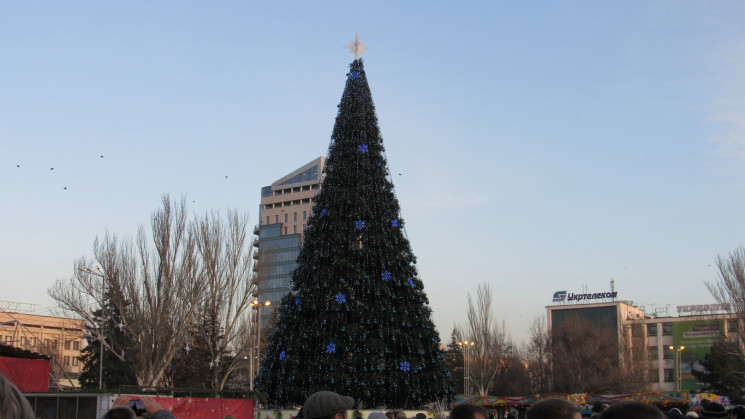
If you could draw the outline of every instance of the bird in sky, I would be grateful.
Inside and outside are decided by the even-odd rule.
[[[49,169],[50,171],[54,170],[54,167],[53,167]]]

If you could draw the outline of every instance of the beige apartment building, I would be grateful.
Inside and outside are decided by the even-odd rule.
[[[258,225],[255,232],[258,237],[254,244],[259,250],[255,253],[258,270],[256,298],[263,303],[270,302],[261,312],[261,327],[266,328],[271,324],[282,297],[291,290],[291,274],[296,265],[296,260],[311,213],[315,195],[317,194],[321,184],[325,158],[321,156],[287,174],[261,190],[261,200]]]
[[[65,318],[7,311],[0,311],[0,341],[7,345],[39,353],[53,357],[51,367],[52,374],[54,374],[61,387],[80,387],[77,380],[82,368],[82,363],[80,359],[81,351],[86,343],[84,336],[84,324],[83,320]]]

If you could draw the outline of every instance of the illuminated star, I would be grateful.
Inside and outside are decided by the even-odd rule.
[[[192,348],[188,345],[188,342],[185,347],[185,350],[187,353],[188,354]]]
[[[117,326],[120,330],[121,332],[124,328],[125,326],[120,320],[120,322]]]
[[[349,48],[350,52],[355,54],[355,58],[356,60],[359,56],[359,55],[363,53],[365,49],[368,49],[369,47],[363,45],[363,41],[358,40],[358,35],[356,32],[355,37],[355,38],[349,45],[345,45],[346,48]]]

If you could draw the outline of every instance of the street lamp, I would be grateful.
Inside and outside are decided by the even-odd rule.
[[[99,376],[99,390],[102,390],[102,373],[103,369],[104,347],[103,341],[104,337],[105,306],[104,302],[105,296],[105,279],[104,275],[100,273],[100,266],[95,266],[96,272],[92,271],[90,268],[78,268],[79,270],[87,273],[91,275],[97,276],[101,278],[101,306],[102,314],[101,312],[100,332],[99,341],[100,345]]]
[[[680,352],[685,349],[685,346],[680,346],[676,347],[671,345],[667,348],[674,351],[675,351],[675,358],[676,380],[676,391],[679,391],[680,389],[681,374],[680,357],[681,356]]]
[[[456,343],[460,346],[463,353],[464,369],[463,367],[464,373],[464,384],[463,386],[465,394],[468,394],[468,388],[467,384],[470,377],[470,363],[468,357],[469,352],[471,348],[476,344],[472,341],[463,340]]]
[[[258,371],[260,356],[260,348],[261,340],[260,342],[261,320],[261,306],[267,306],[267,307],[271,305],[271,301],[267,301],[260,303],[258,299],[255,299],[250,303],[253,308],[257,310],[257,314],[256,321],[257,325],[256,342],[256,371]],[[251,354],[252,358],[250,361],[250,390],[253,391],[254,385],[253,354]]]

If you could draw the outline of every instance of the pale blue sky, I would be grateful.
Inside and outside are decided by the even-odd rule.
[[[532,320],[543,313],[554,291],[606,290],[613,277],[620,297],[648,307],[712,302],[703,282],[716,279],[713,260],[745,242],[745,3],[737,1],[521,2],[413,2],[38,2],[0,2],[0,271],[3,281],[2,299],[51,306],[46,290],[55,279],[71,276],[75,258],[91,255],[94,238],[108,231],[131,236],[159,205],[161,194],[187,195],[195,212],[231,207],[246,210],[257,223],[260,188],[326,152],[351,55],[343,47],[357,33],[369,48],[363,56],[408,233],[441,335],[465,320],[466,293],[488,280],[496,291],[496,313],[520,339]]]

